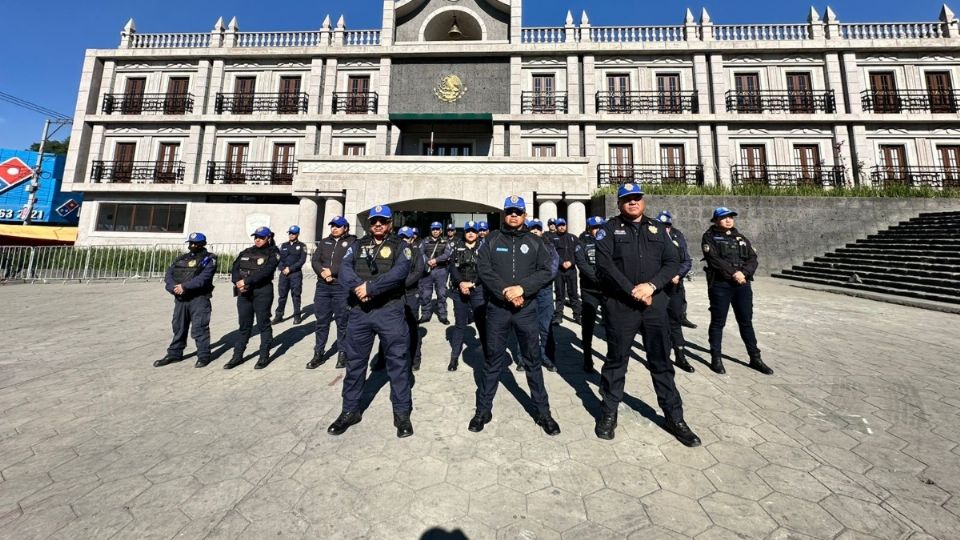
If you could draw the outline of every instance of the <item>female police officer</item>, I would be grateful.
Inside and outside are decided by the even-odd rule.
[[[711,317],[708,334],[711,358],[711,369],[718,374],[724,374],[721,349],[723,331],[731,303],[739,328],[739,332],[750,357],[750,367],[769,376],[774,372],[762,360],[752,322],[752,289],[750,283],[758,267],[757,255],[749,240],[734,227],[734,218],[737,213],[725,207],[715,208],[712,219],[713,224],[702,236],[702,249],[707,266],[706,270]]]

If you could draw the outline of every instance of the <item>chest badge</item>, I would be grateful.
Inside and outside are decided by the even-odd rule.
[[[702,248],[704,253],[709,253],[710,251],[710,245],[708,244],[703,244]]]
[[[649,232],[653,234],[657,234],[659,230],[656,226],[652,226],[652,225],[648,227]]]
[[[528,253],[529,253],[530,249],[528,245],[526,244],[522,244],[520,248],[521,253],[525,255]]]
[[[389,246],[385,246],[380,250],[380,254],[381,258],[385,259],[389,258],[392,254],[392,250]]]
[[[196,266],[197,264],[198,263],[194,260],[190,260],[192,261],[189,261],[187,266],[192,268]]]
[[[264,264],[265,260],[264,258],[258,258],[257,260],[257,264],[260,265]]]
[[[342,247],[346,247],[348,246],[348,242],[346,241],[345,241],[341,243]]]

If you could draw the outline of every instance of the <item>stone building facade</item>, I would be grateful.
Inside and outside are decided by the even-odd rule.
[[[946,5],[937,20],[917,23],[841,23],[830,7],[822,14],[811,9],[805,23],[723,25],[702,10],[698,19],[688,10],[680,24],[664,26],[592,26],[586,12],[558,27],[522,27],[522,0],[385,0],[381,29],[353,30],[327,17],[318,31],[242,32],[237,21],[218,21],[210,33],[146,35],[127,23],[118,48],[86,52],[64,188],[85,193],[78,243],[90,245],[177,242],[186,231],[202,230],[219,242],[243,242],[257,225],[284,229],[298,222],[307,241],[321,236],[330,216],[343,214],[355,224],[375,204],[389,203],[398,211],[453,216],[494,214],[507,193],[524,195],[539,218],[567,216],[574,231],[582,230],[591,196],[599,186],[616,183],[734,185],[760,183],[778,186],[897,185],[945,187],[960,183],[960,105],[953,81],[960,81],[960,26]]]

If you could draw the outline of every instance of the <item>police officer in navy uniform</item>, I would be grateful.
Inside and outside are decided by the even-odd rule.
[[[342,392],[343,406],[341,414],[327,429],[331,435],[341,435],[351,426],[361,421],[362,415],[360,408],[367,371],[367,363],[376,335],[384,345],[385,360],[391,388],[390,397],[393,407],[397,436],[403,438],[414,434],[410,416],[412,408],[411,375],[405,357],[408,348],[409,330],[404,321],[404,292],[412,261],[412,250],[398,238],[390,234],[392,227],[392,211],[387,205],[373,207],[369,214],[370,234],[357,241],[347,251],[340,270],[340,281],[349,292],[348,334],[346,340],[347,363]]]
[[[349,223],[341,216],[336,216],[329,222],[330,234],[320,242],[311,260],[311,264],[318,278],[314,299],[314,307],[316,320],[314,356],[307,365],[306,369],[314,369],[325,363],[325,352],[331,321],[335,321],[337,327],[336,334],[338,353],[337,369],[345,366],[344,348],[347,317],[347,299],[348,291],[339,283],[338,278],[343,257],[348,249],[357,240],[354,235],[349,234]]]
[[[766,375],[772,375],[774,371],[763,362],[752,322],[753,310],[753,296],[751,283],[758,267],[757,253],[748,239],[736,229],[734,219],[739,214],[725,207],[715,208],[712,219],[713,224],[702,236],[702,249],[707,266],[706,271],[711,318],[708,332],[711,358],[711,370],[719,374],[726,373],[722,361],[722,335],[731,304],[732,305],[741,336],[749,355],[750,367]]]
[[[537,409],[536,423],[550,436],[560,434],[560,428],[551,415],[541,364],[537,318],[536,293],[550,282],[551,274],[550,265],[551,257],[543,241],[524,228],[526,213],[524,200],[516,195],[505,200],[503,228],[489,235],[478,251],[478,275],[486,293],[487,355],[476,393],[476,412],[469,424],[469,431],[479,432],[491,421],[493,402],[502,372],[507,363],[507,347],[509,330],[513,328],[524,361],[532,400]]]
[[[483,288],[478,276],[478,254],[481,243],[478,224],[472,220],[464,223],[464,236],[462,240],[457,240],[453,248],[453,254],[449,268],[453,287],[451,293],[454,309],[454,327],[451,336],[451,353],[448,371],[457,371],[460,355],[463,349],[465,331],[471,320],[475,323],[482,348],[486,352],[485,298]]]
[[[303,279],[302,269],[307,259],[307,248],[305,244],[299,241],[300,228],[296,224],[288,229],[289,241],[280,245],[280,262],[278,267],[280,271],[278,286],[278,302],[275,317],[272,323],[277,324],[283,320],[288,291],[290,293],[294,310],[293,322],[298,325],[302,321],[301,314],[301,303]]]
[[[558,274],[554,282],[555,306],[552,324],[558,325],[562,322],[564,305],[569,300],[572,309],[575,323],[581,324],[582,306],[578,290],[577,277],[577,271],[575,267],[575,252],[579,242],[576,237],[567,231],[567,223],[564,218],[555,219],[556,233],[550,236],[560,257],[560,264]]]
[[[543,367],[549,371],[556,372],[555,358],[556,352],[553,324],[555,310],[554,295],[554,282],[557,278],[560,265],[560,257],[552,242],[544,242],[551,257],[550,269],[552,277],[550,282],[539,291],[536,296],[537,304],[537,314],[540,342],[540,349]],[[528,220],[527,226],[531,233],[543,238],[543,224],[539,219]],[[523,371],[523,364],[518,358],[517,365],[517,371]]]
[[[419,320],[421,324],[428,322],[435,311],[440,322],[445,325],[449,325],[446,302],[448,291],[447,287],[448,277],[448,263],[452,253],[452,247],[446,238],[441,235],[444,226],[439,222],[432,222],[430,235],[421,242],[420,247],[427,266],[427,274],[420,282],[420,295],[421,315]],[[432,300],[435,293],[437,300]]]
[[[663,224],[669,237],[678,250],[681,257],[681,264],[678,272],[665,287],[665,291],[669,298],[667,311],[669,320],[671,340],[676,367],[691,374],[696,370],[686,359],[685,339],[682,332],[686,301],[684,279],[692,268],[692,260],[689,254],[686,240],[681,231],[672,225],[672,215],[667,209],[658,214],[657,220]]]
[[[458,240],[456,232],[457,232],[456,227],[452,222],[446,226],[446,238],[447,242],[451,245],[451,250],[454,243]]]
[[[231,369],[243,363],[243,356],[251,335],[255,316],[260,337],[259,359],[254,369],[263,369],[270,363],[269,354],[273,336],[270,318],[270,311],[273,300],[273,277],[279,263],[279,251],[269,242],[273,233],[268,227],[260,227],[252,234],[255,245],[242,251],[234,262],[232,268],[232,281],[234,285],[234,294],[237,298],[237,305],[239,320],[239,332],[232,359],[224,365],[224,369]]]
[[[207,239],[203,233],[195,232],[188,236],[188,252],[178,257],[167,270],[165,276],[165,289],[175,298],[172,324],[174,336],[164,358],[154,362],[154,367],[161,367],[182,360],[187,341],[188,331],[196,343],[198,359],[194,367],[200,368],[205,367],[211,360],[210,330],[209,325],[212,311],[210,299],[214,288],[213,281],[217,268],[217,258],[206,249]]]
[[[602,227],[605,222],[604,217],[594,216],[587,219],[587,230],[580,236],[578,245],[575,252],[575,262],[580,274],[581,289],[583,302],[581,328],[581,340],[583,352],[583,370],[587,373],[594,373],[593,360],[593,349],[592,345],[596,323],[603,295],[596,269],[596,247],[598,240],[602,238],[604,233]]]
[[[623,398],[626,373],[635,337],[640,332],[659,405],[666,418],[666,430],[687,446],[699,446],[702,442],[684,421],[682,401],[674,380],[675,371],[668,354],[670,344],[667,305],[669,300],[663,291],[680,269],[680,254],[660,223],[644,215],[645,203],[641,186],[627,182],[617,190],[620,214],[603,225],[603,238],[597,241],[597,269],[600,282],[607,299],[604,308],[604,320],[608,344],[608,354],[601,371],[602,414],[594,429],[599,439],[614,439],[619,405]]]
[[[416,371],[420,370],[422,357],[419,318],[419,283],[425,274],[426,265],[419,248],[415,241],[413,228],[408,227],[402,227],[397,234],[411,250],[411,261],[410,270],[404,284],[404,313],[409,335],[409,354],[411,358],[411,370]],[[380,358],[385,358],[382,342]]]
[[[486,221],[478,221],[478,233],[481,240],[485,239],[488,235],[490,231],[489,227],[489,223]]]

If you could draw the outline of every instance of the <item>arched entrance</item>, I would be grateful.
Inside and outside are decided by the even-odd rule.
[[[492,229],[498,228],[501,209],[477,202],[449,199],[414,199],[414,200],[387,202],[394,214],[394,230],[404,226],[417,227],[422,235],[427,235],[431,223],[439,222],[445,226],[451,223],[455,225],[458,232],[462,232],[463,225],[468,221],[488,221]],[[357,215],[358,223],[365,227],[369,213],[369,209]]]

